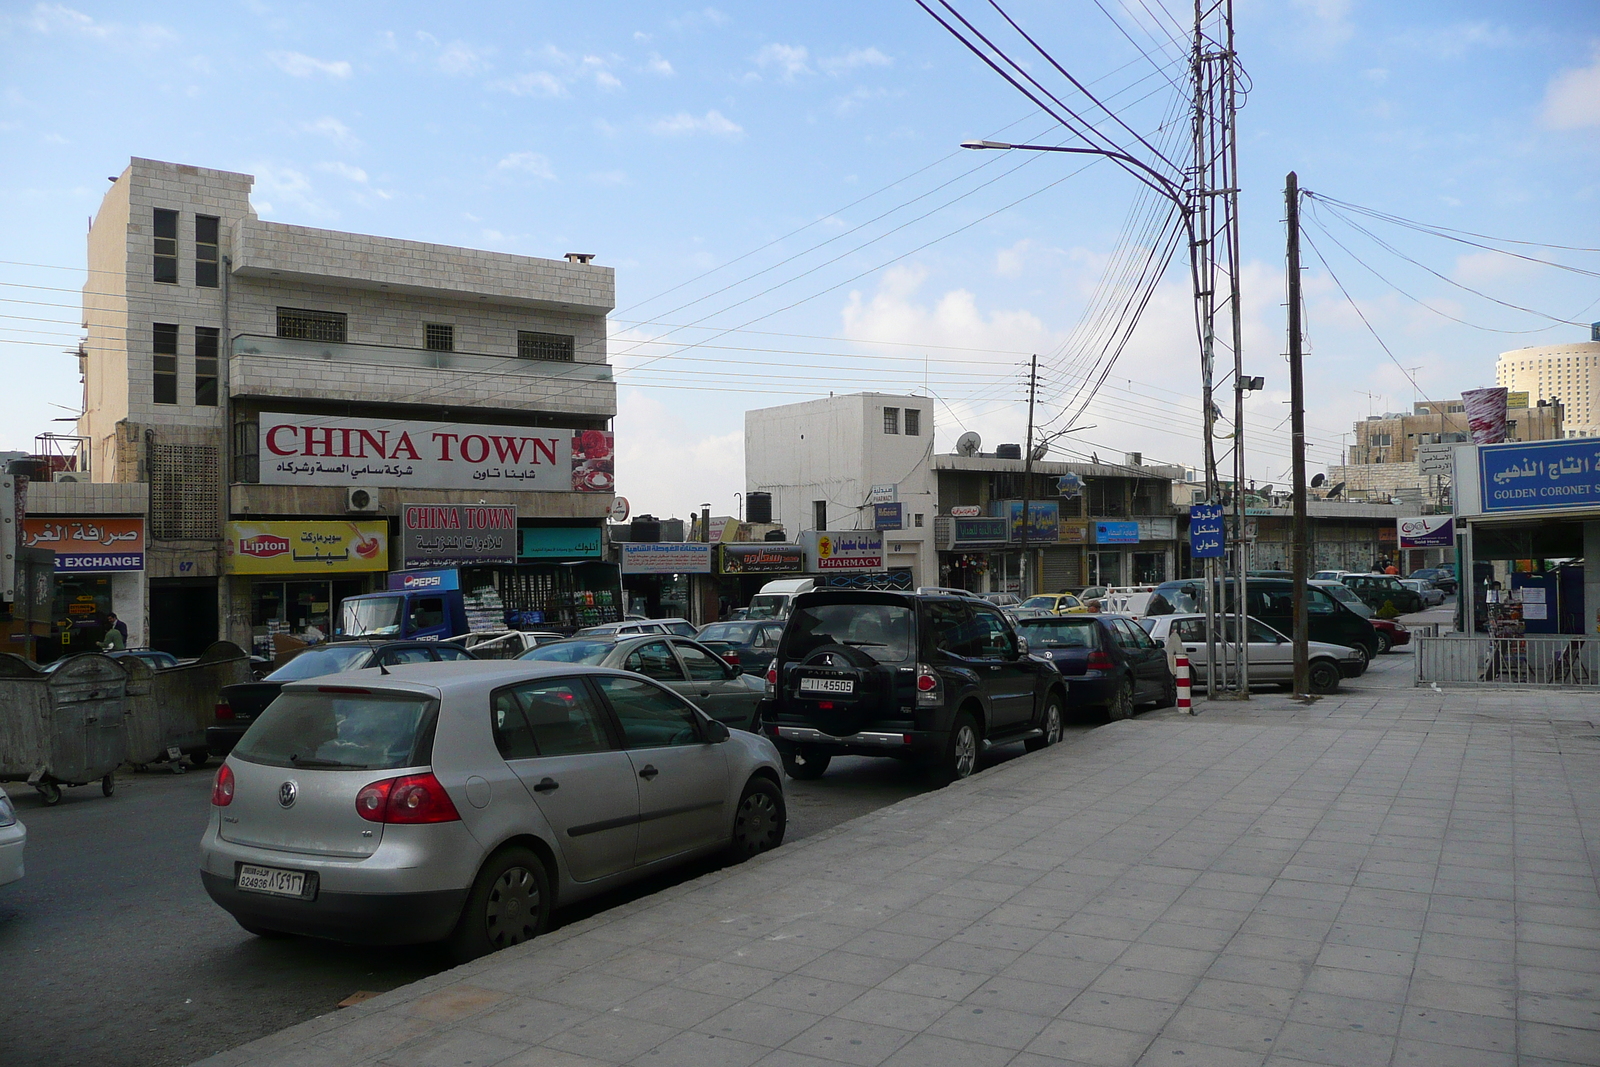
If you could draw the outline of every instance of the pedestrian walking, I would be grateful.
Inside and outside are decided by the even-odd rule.
[[[101,647],[105,651],[123,650],[127,647],[126,634],[126,626],[117,619],[116,614],[107,614],[105,621],[105,632]]]

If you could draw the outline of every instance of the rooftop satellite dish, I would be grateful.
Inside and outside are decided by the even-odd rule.
[[[1261,496],[1269,496],[1274,488],[1273,484],[1269,484],[1262,486],[1258,491]]]
[[[969,431],[961,435],[956,442],[956,450],[958,454],[969,457],[977,455],[981,445],[981,437],[975,432]]]
[[[1346,483],[1342,482],[1335,484],[1329,488],[1326,494],[1327,499],[1331,499],[1338,496],[1345,487]]]
[[[1325,481],[1325,474],[1321,473],[1317,473],[1312,478],[1310,482],[1310,487],[1315,488],[1322,486]]]
[[[1044,442],[1040,442],[1034,449],[1031,456],[1032,460],[1037,461],[1043,460],[1048,453],[1049,449],[1048,443]]]

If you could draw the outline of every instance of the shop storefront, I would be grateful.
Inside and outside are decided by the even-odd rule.
[[[798,577],[805,571],[805,553],[799,544],[776,542],[755,542],[751,543],[728,543],[717,546],[716,564],[718,577],[719,617],[724,617],[731,608],[746,606],[765,583],[778,579]]]
[[[935,523],[935,541],[939,556],[939,584],[947,587],[964,589],[974,592],[988,592],[991,569],[997,573],[997,581],[1003,581],[1004,551],[1009,542],[1006,518],[953,514],[937,517]]]
[[[145,624],[145,526],[143,518],[77,517],[29,517],[24,520],[22,546],[55,551],[55,592],[51,614],[51,635],[37,643],[38,662],[45,663],[73,653],[96,650],[106,638],[108,616],[114,614],[127,628],[126,645],[140,648],[147,643]]]
[[[623,589],[632,611],[650,617],[674,617],[691,618],[691,604],[694,600],[693,579],[697,576],[710,576],[713,572],[713,545],[703,542],[622,542],[617,544]]]
[[[520,628],[550,628],[566,630],[622,620],[623,610],[618,567],[603,559],[603,530],[599,524],[587,526],[522,526],[518,531],[518,550],[515,568],[497,568],[495,579],[510,623]]]
[[[1089,586],[1139,586],[1159,584],[1176,572],[1176,519],[1171,517],[1151,517],[1124,521],[1096,521],[1090,524],[1093,534],[1093,543],[1088,553],[1087,581]]]
[[[257,655],[275,657],[280,635],[311,643],[331,637],[340,602],[346,597],[383,588],[383,576],[389,569],[388,532],[385,521],[270,521],[226,523],[223,568],[228,580],[233,614],[248,617],[251,648]]]

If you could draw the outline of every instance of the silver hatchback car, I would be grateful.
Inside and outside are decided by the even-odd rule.
[[[203,881],[212,898],[248,931],[262,936],[301,934],[375,945],[446,941],[456,959],[467,959],[525,941],[546,928],[552,909],[703,854],[728,849],[747,857],[780,845],[787,824],[780,755],[765,737],[728,729],[664,687],[637,674],[571,664],[512,661],[419,664],[351,672],[289,684],[237,744],[215,777],[212,817],[201,844]]]

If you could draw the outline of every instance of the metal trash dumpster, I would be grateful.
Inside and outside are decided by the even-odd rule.
[[[0,781],[25,781],[37,789],[49,805],[60,802],[62,786],[78,786],[99,780],[106,797],[114,792],[113,772],[126,758],[125,726],[127,675],[117,662],[96,653],[74,656],[47,672],[16,654],[0,653]]]
[[[195,661],[157,670],[133,655],[116,659],[128,677],[127,759],[137,770],[154,763],[171,762],[173,771],[184,771],[183,756],[187,756],[194,767],[204,766],[209,757],[205,742],[206,728],[214,724],[215,708],[222,687],[251,680],[250,659],[243,649],[231,642],[221,641],[211,644]]]

